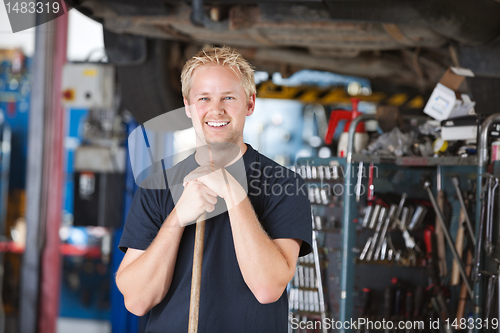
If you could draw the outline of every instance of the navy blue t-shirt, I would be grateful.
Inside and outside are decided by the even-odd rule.
[[[278,301],[264,305],[259,303],[244,281],[236,257],[228,212],[207,219],[206,224],[201,286],[199,322],[198,331],[202,333],[244,332],[253,333],[286,333],[288,325],[288,304],[286,290]],[[248,195],[258,218],[270,238],[292,238],[302,240],[300,255],[306,255],[311,251],[312,235],[311,209],[307,194],[307,188],[303,180],[296,174],[259,153],[248,144],[243,159],[248,188]],[[169,291],[163,300],[150,311],[146,332],[157,333],[176,333],[187,332],[194,244],[195,224],[185,227],[180,244],[172,282]],[[156,236],[163,222],[174,207],[173,195],[170,190],[138,188],[127,217],[119,247],[124,252],[128,247],[145,251]],[[192,155],[171,169],[186,175],[199,166]],[[223,200],[219,198],[217,205],[225,205]],[[167,177],[162,176],[160,180],[166,182]],[[226,170],[234,175],[232,171],[230,166]]]

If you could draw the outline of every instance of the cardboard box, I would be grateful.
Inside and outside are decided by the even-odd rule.
[[[460,85],[466,77],[473,77],[474,73],[470,69],[455,67],[450,67],[443,76],[432,93],[424,109],[424,112],[435,119],[440,121],[451,118],[469,115],[470,110],[475,107],[475,102],[473,102],[467,94],[459,94],[457,91]]]

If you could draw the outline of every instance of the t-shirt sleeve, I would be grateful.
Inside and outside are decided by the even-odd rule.
[[[301,177],[294,177],[281,184],[276,183],[267,194],[269,200],[266,208],[260,219],[265,230],[272,239],[284,238],[301,239],[302,243],[299,256],[304,256],[312,251],[312,231],[311,206],[307,196],[307,188]]]
[[[148,247],[156,236],[163,222],[164,218],[161,209],[161,200],[160,190],[146,189],[139,187],[132,201],[125,223],[119,245],[119,249],[124,252],[129,248],[144,250]]]

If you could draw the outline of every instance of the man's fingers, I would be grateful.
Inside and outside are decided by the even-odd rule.
[[[203,189],[205,192],[207,194],[211,196],[216,199],[218,195],[217,193],[208,187],[204,184],[200,182],[200,183],[203,187]]]
[[[208,194],[208,195],[213,197],[216,199],[217,195],[218,197],[217,193],[198,180],[196,179],[185,184],[185,187],[189,185],[194,186],[196,186],[195,190],[199,192]]]
[[[217,202],[217,195],[213,195],[208,193],[205,193],[204,198],[207,202],[213,205],[215,205]]]
[[[211,173],[215,171],[210,167],[208,166],[201,166],[196,169],[184,177],[183,184],[185,187],[190,181],[195,180],[210,174]]]
[[[207,208],[207,212],[209,213],[214,211],[215,209],[215,205],[209,205]]]

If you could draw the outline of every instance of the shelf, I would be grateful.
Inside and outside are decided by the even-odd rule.
[[[478,165],[478,160],[477,156],[462,157],[458,156],[430,157],[408,156],[399,157],[388,155],[373,156],[362,154],[353,154],[353,163],[359,163],[357,162],[380,164],[393,164],[401,166],[473,166]]]

